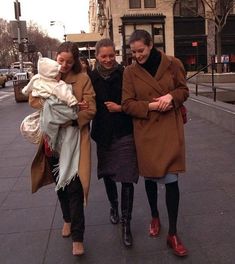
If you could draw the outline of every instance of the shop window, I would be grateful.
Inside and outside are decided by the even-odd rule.
[[[147,8],[156,8],[156,0],[144,0],[144,7]]]
[[[137,8],[141,8],[141,0],[129,0],[129,8],[132,9]]]

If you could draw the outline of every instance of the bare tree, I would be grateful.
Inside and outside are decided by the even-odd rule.
[[[189,5],[187,0],[176,0],[176,4],[177,3],[182,5],[184,9],[188,9],[192,15],[199,16],[203,17],[204,18],[213,23],[213,24],[215,28],[216,42],[217,66],[217,72],[221,73],[222,71],[221,57],[222,53],[222,44],[221,46],[222,31],[225,26],[227,22],[227,19],[232,10],[235,8],[235,0],[197,0],[198,4],[200,1],[204,5],[207,12],[204,12],[200,7],[199,9],[199,4],[197,9],[192,7],[191,5]],[[195,1],[194,6],[195,7],[197,7],[196,3]]]
[[[228,16],[231,12],[235,6],[235,1],[233,0],[202,0],[202,1],[206,7],[207,6],[209,11],[205,14],[205,18],[209,21],[211,21],[215,26],[216,41],[216,45],[217,63],[218,61],[217,68],[217,72],[221,73],[222,71],[221,57],[222,53],[222,31],[225,26],[226,25]]]
[[[60,43],[59,40],[51,38],[47,35],[47,33],[42,30],[37,24],[30,22],[30,23],[27,29],[28,36],[27,43],[26,43],[29,49],[28,51],[23,52],[23,60],[27,61],[31,61],[36,64],[37,58],[36,52],[39,51],[45,56],[50,56],[57,48]],[[11,63],[18,60],[18,43],[14,41],[11,37],[10,32],[10,25],[7,21],[0,18],[0,68],[9,67]]]
[[[17,55],[17,51],[10,36],[9,29],[9,25],[6,20],[4,20],[0,18],[0,66],[1,68],[6,67],[8,67],[11,63],[11,62],[15,61],[16,55]]]

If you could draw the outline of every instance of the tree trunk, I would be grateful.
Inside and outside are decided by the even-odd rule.
[[[217,48],[216,46],[217,53],[216,51],[217,55],[217,73],[222,73],[222,69],[221,56],[222,55],[221,52],[222,47],[221,46],[221,29],[218,29],[216,33],[216,38]]]

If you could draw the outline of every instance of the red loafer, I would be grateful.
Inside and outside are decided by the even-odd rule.
[[[160,227],[161,227],[159,218],[152,218],[149,228],[149,235],[153,237],[155,237],[159,235],[160,231]]]
[[[183,256],[187,256],[188,254],[188,252],[186,248],[185,248],[180,240],[177,235],[168,235],[167,238],[167,245],[171,248],[172,248],[174,254],[181,257]]]

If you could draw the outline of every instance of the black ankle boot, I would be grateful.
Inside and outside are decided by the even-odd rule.
[[[125,222],[125,220],[122,224],[122,236],[123,244],[127,247],[131,247],[133,243],[133,240],[130,227],[130,222]]]
[[[118,207],[111,207],[110,212],[110,222],[113,224],[118,224],[119,222],[119,216]]]

